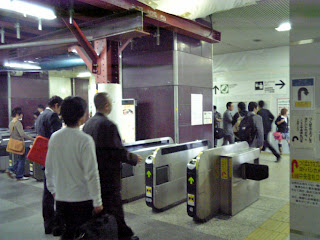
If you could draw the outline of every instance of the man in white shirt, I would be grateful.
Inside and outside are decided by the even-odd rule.
[[[61,108],[61,113],[64,121],[67,127],[55,132],[51,137],[49,142],[48,151],[46,159],[46,168],[47,186],[49,190],[55,198],[57,211],[66,225],[66,230],[61,239],[73,239],[75,234],[76,229],[91,218],[93,209],[96,214],[103,210],[100,185],[100,180],[94,142],[91,136],[79,130],[79,126],[85,122],[86,103],[81,97],[68,97],[63,102]]]

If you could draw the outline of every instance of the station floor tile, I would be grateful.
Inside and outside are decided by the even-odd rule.
[[[233,217],[219,216],[212,219],[204,223],[196,223],[186,214],[186,204],[181,204],[166,211],[158,213],[153,212],[151,208],[147,207],[144,198],[124,205],[126,220],[128,224],[142,240],[146,239],[155,240],[185,239],[189,240],[196,239],[210,239],[215,240],[221,239],[240,240],[287,239],[289,232],[288,222],[289,218],[289,157],[285,156],[279,164],[275,162],[274,156],[267,154],[262,154],[260,162],[269,166],[270,174],[269,179],[261,182],[260,193],[261,196],[259,200]],[[43,184],[32,179],[22,182],[18,182],[9,178],[4,174],[0,174],[0,230],[1,234],[0,239],[9,240],[50,239],[59,239],[43,233],[41,210],[41,204]]]

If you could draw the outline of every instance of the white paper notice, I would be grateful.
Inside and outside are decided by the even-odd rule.
[[[320,193],[319,195],[320,189],[320,183],[318,182],[306,181],[300,180],[296,180],[292,179],[291,184],[291,203],[294,203],[307,206],[313,206],[320,207]]]
[[[203,114],[203,124],[212,124],[212,111],[204,111]]]
[[[203,95],[201,94],[191,94],[191,125],[202,125],[203,123]]]

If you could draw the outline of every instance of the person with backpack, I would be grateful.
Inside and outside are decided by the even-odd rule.
[[[273,147],[269,142],[268,139],[269,134],[271,130],[271,125],[274,120],[274,116],[273,115],[269,110],[264,108],[265,103],[263,102],[265,101],[259,101],[258,106],[259,104],[259,108],[258,115],[260,115],[262,117],[264,130],[264,145],[262,150],[264,151],[267,148],[269,148],[273,154],[277,159],[277,162],[280,161],[281,157],[280,155]]]
[[[239,141],[238,133],[240,124],[242,120],[246,115],[247,117],[248,111],[246,111],[246,104],[244,102],[240,102],[239,104],[238,102],[238,113],[236,113],[233,117],[232,123],[233,127],[233,131],[235,136],[235,140],[238,141]]]
[[[262,117],[258,115],[257,114],[258,110],[258,106],[256,102],[250,102],[248,108],[249,112],[245,118],[241,121],[239,128],[238,134],[241,141],[246,141],[248,142],[250,147],[263,149],[264,139],[264,133]]]
[[[223,145],[232,144],[234,143],[234,136],[232,122],[232,118],[233,104],[232,102],[228,102],[226,105],[227,110],[225,112],[223,116],[223,127],[225,134],[223,142]]]

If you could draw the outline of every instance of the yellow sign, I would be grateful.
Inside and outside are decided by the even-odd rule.
[[[302,180],[320,182],[320,161],[309,160],[293,159],[291,161],[291,167],[292,179]]]
[[[188,205],[193,206],[195,205],[195,196],[192,194],[188,194]]]
[[[152,187],[146,186],[146,196],[148,197],[152,197]]]
[[[311,102],[295,102],[295,107],[311,107]]]
[[[228,158],[221,158],[221,178],[224,179],[228,179]]]

